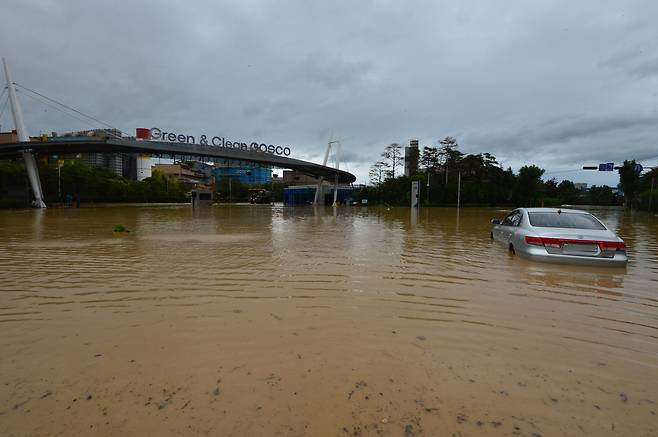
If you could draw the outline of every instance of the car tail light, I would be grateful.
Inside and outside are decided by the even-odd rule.
[[[535,245],[540,246],[546,246],[551,247],[560,248],[562,244],[565,240],[555,238],[537,237],[529,236],[525,236],[525,240],[527,244]]]
[[[612,249],[624,251],[626,250],[626,246],[624,242],[615,242],[592,240],[581,240],[571,239],[553,238],[543,237],[525,236],[525,241],[527,244],[541,246],[557,248],[561,248],[563,244],[567,243],[572,244],[593,244],[598,245],[601,251],[608,249]]]
[[[624,242],[600,242],[599,245],[600,249],[603,250],[607,249],[624,250],[626,249],[626,246]]]
[[[541,237],[527,236],[525,236],[525,242],[528,244],[540,246],[543,246],[544,244]]]

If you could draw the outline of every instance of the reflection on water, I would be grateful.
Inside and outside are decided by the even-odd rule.
[[[489,238],[489,219],[506,214],[500,209],[290,208],[250,205],[194,209],[178,206],[122,206],[61,210],[0,212],[0,352],[0,426],[15,435],[95,430],[104,435],[202,433],[234,435],[436,435],[441,432],[517,435],[656,435],[658,381],[658,216],[608,209],[593,211],[628,242],[630,262],[624,270],[533,263],[513,256]],[[113,225],[121,223],[132,232],[112,233]]]

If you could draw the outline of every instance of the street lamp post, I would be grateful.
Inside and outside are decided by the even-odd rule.
[[[458,209],[460,208],[460,204],[461,186],[461,171],[459,171],[458,174],[458,180],[457,199],[457,207]]]
[[[651,185],[649,197],[649,202],[648,211],[651,212],[652,208],[653,191],[654,189],[655,176],[652,176],[651,183]]]
[[[61,202],[62,197],[61,194],[61,167],[63,166],[64,162],[63,160],[59,160],[57,161],[58,171],[58,198]]]

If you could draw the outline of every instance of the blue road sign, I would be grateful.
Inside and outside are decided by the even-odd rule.
[[[641,173],[643,170],[643,166],[641,164],[637,163],[635,165],[635,170],[637,173]]]
[[[608,162],[610,163],[603,163],[599,164],[598,170],[601,171],[614,171],[614,163],[612,162]]]

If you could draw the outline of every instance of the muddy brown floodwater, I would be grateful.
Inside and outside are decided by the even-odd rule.
[[[494,209],[423,209],[414,216],[409,209],[297,208],[240,205],[193,210],[187,206],[120,206],[0,212],[0,436],[100,435],[326,436],[515,436],[658,436],[658,216],[614,210],[593,210],[628,242],[630,263],[626,269],[603,269],[535,264],[509,255],[505,248],[489,241],[489,220],[505,213]],[[131,233],[113,233],[114,224],[123,224]]]

